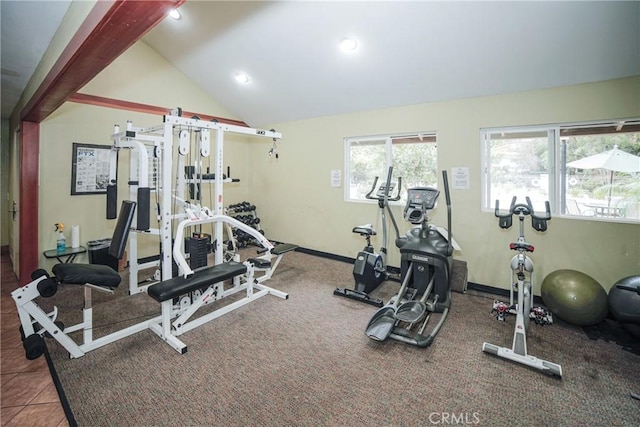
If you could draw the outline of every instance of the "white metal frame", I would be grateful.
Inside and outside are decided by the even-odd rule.
[[[90,284],[83,285],[84,293],[83,322],[63,329],[55,323],[58,313],[57,307],[50,313],[46,313],[34,302],[40,295],[37,285],[47,277],[42,276],[11,293],[18,310],[25,337],[35,334],[43,335],[47,333],[61,344],[73,358],[82,357],[85,353],[146,329],[151,329],[181,354],[186,352],[186,345],[176,337],[265,295],[271,294],[284,299],[288,299],[288,294],[261,284],[272,276],[284,254],[272,255],[273,244],[256,230],[224,214],[223,183],[232,179],[220,179],[223,175],[223,157],[224,133],[228,132],[280,139],[282,134],[276,132],[168,115],[164,117],[164,124],[148,128],[136,128],[128,121],[125,132],[116,127],[112,137],[114,153],[121,148],[132,149],[130,164],[131,172],[130,198],[136,201],[138,187],[148,187],[148,166],[150,162],[147,147],[153,146],[153,152],[160,164],[160,178],[157,189],[160,201],[159,227],[144,232],[160,235],[162,258],[161,281],[172,278],[172,259],[178,264],[180,273],[186,278],[194,273],[185,260],[183,244],[185,228],[206,223],[214,223],[215,258],[214,265],[224,263],[223,238],[224,226],[233,226],[251,234],[267,251],[257,259],[269,261],[269,268],[256,267],[249,261],[245,262],[248,272],[232,279],[232,286],[225,290],[224,283],[211,283],[205,291],[198,290],[184,296],[175,305],[172,299],[162,302],[160,315],[99,338],[93,338],[93,310],[91,300],[92,289],[109,292],[114,291]],[[214,133],[215,178],[215,196],[213,209],[186,202],[182,197],[183,188],[172,190],[172,177],[174,140],[176,128],[179,136],[178,152],[179,164],[183,164],[181,157],[189,150],[185,147],[181,130],[199,130],[200,154],[207,157],[211,152],[210,131]],[[130,294],[146,292],[151,284],[138,287],[138,273],[140,269],[160,265],[157,261],[142,265],[138,263],[137,239],[134,222],[128,241],[130,269]],[[246,296],[240,300],[194,319],[193,315],[204,306],[241,291],[246,292]],[[171,209],[174,199],[184,207],[184,213],[173,214]],[[67,334],[82,330],[82,343],[78,344]],[[173,245],[172,227],[175,220],[180,220]],[[113,164],[110,171],[112,179],[116,178]],[[255,278],[255,271],[263,272],[261,276]],[[184,180],[177,182],[184,185]],[[34,330],[37,323],[39,330]]]
[[[84,294],[84,306],[82,312],[83,322],[62,329],[55,323],[58,313],[56,306],[51,313],[46,313],[34,302],[40,295],[37,288],[40,282],[47,279],[46,275],[41,277],[24,286],[13,291],[12,296],[15,302],[25,337],[37,333],[41,335],[47,333],[58,341],[69,353],[71,358],[78,358],[91,351],[129,336],[148,328],[153,324],[161,321],[160,316],[141,322],[96,339],[93,336],[93,309],[91,299],[92,288],[107,292],[114,292],[107,289],[88,284],[82,286]],[[82,330],[82,344],[77,344],[68,334]],[[36,323],[41,327],[38,331],[33,328]]]
[[[516,314],[516,318],[512,344],[511,348],[498,346],[487,342],[483,343],[482,348],[484,352],[529,366],[551,375],[562,378],[562,370],[561,365],[538,358],[529,354],[527,350],[526,334],[530,321],[530,313],[533,303],[534,265],[531,258],[527,256],[525,250],[520,248],[515,256],[511,258],[509,275],[510,287],[510,307],[515,307],[515,313],[510,309],[511,314]],[[520,212],[519,217],[520,233],[517,242],[525,245],[524,232],[524,215]],[[517,305],[514,306],[514,291],[517,291]]]

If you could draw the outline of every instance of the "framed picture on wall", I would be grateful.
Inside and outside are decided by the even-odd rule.
[[[107,186],[109,182],[109,176],[111,153],[111,146],[79,143],[73,143],[72,156],[72,164],[71,195],[106,194]]]

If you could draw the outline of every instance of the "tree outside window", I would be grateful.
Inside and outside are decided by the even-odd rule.
[[[407,134],[345,138],[347,179],[346,180],[345,199],[352,201],[366,201],[365,195],[371,190],[375,177],[378,177],[378,185],[386,180],[389,165],[394,167],[392,181],[397,183],[398,177],[402,177],[401,202],[406,202],[407,188],[426,186],[437,187],[437,154],[436,135],[432,132],[424,132]]]
[[[605,122],[497,129],[483,129],[480,136],[484,145],[483,205],[486,210],[493,210],[496,199],[506,206],[514,195],[523,198],[529,195],[535,206],[549,200],[556,215],[613,221],[640,222],[640,122],[637,118]]]

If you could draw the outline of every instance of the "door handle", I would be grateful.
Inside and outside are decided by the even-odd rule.
[[[12,213],[12,218],[15,222],[16,218],[16,216],[18,211],[17,210],[17,203],[14,201],[12,205],[12,209],[8,211]]]

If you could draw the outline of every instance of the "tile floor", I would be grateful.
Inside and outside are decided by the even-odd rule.
[[[26,359],[20,336],[19,329],[20,324],[15,305],[10,293],[18,287],[18,281],[13,272],[8,254],[2,253],[1,258],[0,287],[0,364],[1,368],[0,383],[0,400],[1,404],[0,425],[10,427],[56,427],[69,426],[44,355],[32,361]]]

